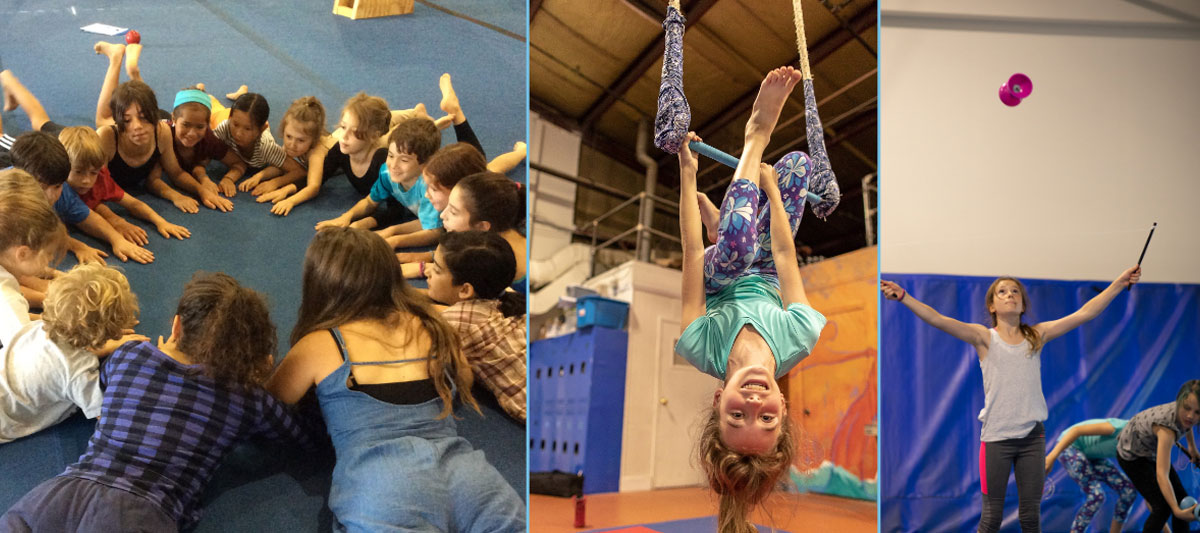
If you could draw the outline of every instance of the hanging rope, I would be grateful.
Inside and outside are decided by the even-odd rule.
[[[800,61],[800,66],[803,80],[811,80],[812,76],[809,64],[807,46],[802,13],[801,0],[793,0],[794,23],[796,28],[796,38]]]
[[[822,199],[812,205],[812,212],[820,218],[824,219],[835,210],[840,202],[840,188],[831,167],[824,140],[824,130],[819,117],[813,85],[812,73],[809,64],[801,4],[801,0],[793,0],[794,21],[796,26],[797,42],[805,101],[806,133],[812,168],[807,187],[810,193],[814,193]]]

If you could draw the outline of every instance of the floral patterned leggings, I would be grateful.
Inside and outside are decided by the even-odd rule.
[[[731,182],[721,204],[717,243],[706,248],[704,268],[706,293],[712,294],[742,277],[755,274],[777,283],[777,274],[771,248],[769,204],[765,194],[750,181],[738,179]],[[803,215],[806,198],[804,193],[813,166],[807,154],[797,151],[785,155],[773,166],[779,175],[779,187],[783,204],[788,214],[792,236],[796,233]]]
[[[1105,499],[1102,483],[1107,484],[1119,495],[1114,512],[1114,520],[1124,523],[1138,494],[1131,481],[1107,459],[1090,460],[1077,448],[1067,447],[1058,458],[1070,477],[1078,483],[1086,495],[1084,503],[1076,515],[1070,531],[1074,533],[1081,533],[1085,531]]]

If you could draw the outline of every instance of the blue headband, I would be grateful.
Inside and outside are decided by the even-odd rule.
[[[177,108],[181,105],[187,103],[198,103],[206,107],[211,111],[211,105],[210,98],[205,92],[195,89],[186,89],[178,92],[176,95],[173,108]]]

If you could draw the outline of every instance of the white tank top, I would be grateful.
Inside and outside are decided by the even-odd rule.
[[[1040,349],[1030,355],[1030,344],[1026,339],[1016,346],[1003,341],[996,329],[989,329],[990,340],[987,354],[980,362],[984,382],[985,404],[978,417],[982,423],[981,442],[989,442],[1026,437],[1038,422],[1046,421],[1048,412],[1041,385],[1040,372]]]

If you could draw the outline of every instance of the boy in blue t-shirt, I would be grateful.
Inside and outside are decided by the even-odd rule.
[[[92,236],[110,243],[114,255],[122,261],[132,259],[142,264],[154,261],[153,253],[127,240],[102,217],[93,213],[73,190],[64,186],[72,171],[69,155],[56,137],[44,132],[28,132],[16,138],[12,146],[11,155],[13,166],[29,173],[39,182],[63,223],[69,226],[76,226]],[[68,247],[80,262],[102,261],[107,254],[71,237]]]
[[[318,224],[317,229],[330,226],[347,226],[365,229],[383,228],[377,232],[395,248],[426,246],[435,244],[443,231],[439,214],[426,195],[426,185],[422,177],[424,165],[440,146],[441,136],[432,120],[425,118],[407,118],[396,125],[387,142],[388,153],[386,163],[379,171],[379,176],[368,195],[339,217]],[[416,215],[417,219],[398,224],[399,220],[410,213]]]

